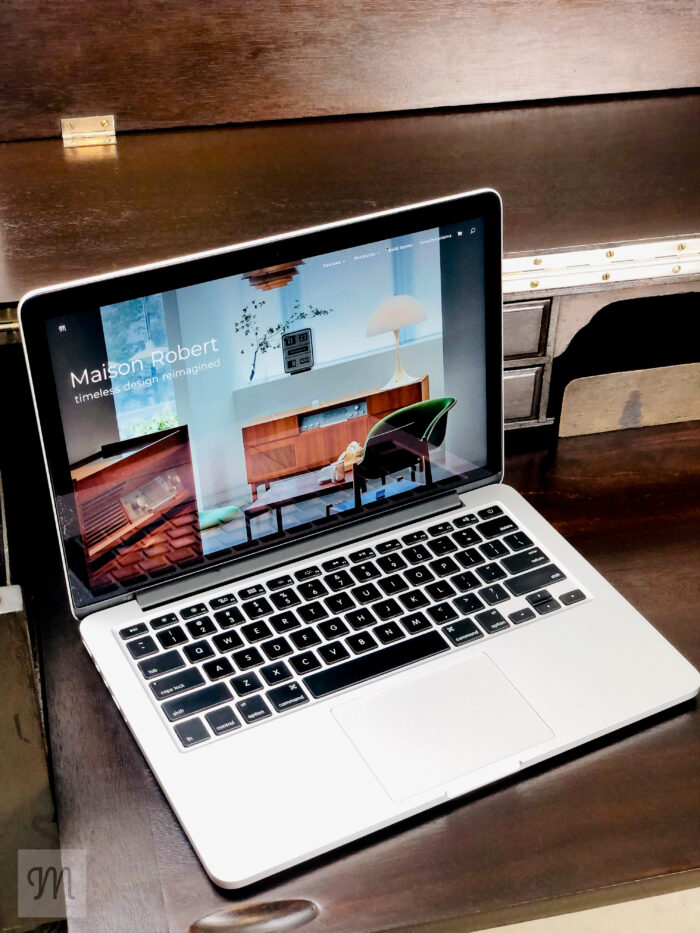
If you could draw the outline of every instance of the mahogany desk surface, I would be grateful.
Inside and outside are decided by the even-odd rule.
[[[35,434],[30,426],[26,385],[15,377],[16,417],[10,413],[10,436],[24,435],[21,458],[1,457],[16,581],[23,586],[30,618],[39,624],[51,750],[62,845],[88,850],[88,917],[71,925],[72,933],[184,933],[192,921],[222,906],[288,898],[310,898],[320,906],[320,917],[302,929],[327,933],[366,933],[381,930],[464,931],[698,882],[700,858],[697,805],[700,794],[700,717],[694,703],[528,771],[519,779],[508,780],[239,893],[219,892],[207,879],[83,647],[68,612]],[[700,665],[700,628],[697,623],[700,510],[697,469],[700,458],[700,422],[561,440],[556,451],[509,455],[505,475],[690,661]],[[34,489],[30,523],[23,490]]]
[[[684,235],[700,230],[697,195],[697,128],[700,123],[700,96],[688,92],[663,96],[299,122],[168,132],[118,135],[118,146],[66,151],[58,139],[0,144],[0,304],[14,304],[31,288],[167,258],[479,187],[496,187],[504,201],[504,249],[508,253]]]

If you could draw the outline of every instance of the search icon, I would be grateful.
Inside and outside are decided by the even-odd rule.
[[[470,235],[475,233],[477,228],[473,227],[470,230]]]

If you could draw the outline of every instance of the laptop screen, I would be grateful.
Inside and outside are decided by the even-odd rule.
[[[293,237],[267,264],[240,268],[247,251],[237,255],[238,271],[163,288],[84,306],[67,303],[43,322],[66,463],[57,499],[74,603],[83,606],[223,560],[228,560],[389,507],[396,507],[488,474],[484,216],[467,216],[460,220],[321,252],[296,251]]]

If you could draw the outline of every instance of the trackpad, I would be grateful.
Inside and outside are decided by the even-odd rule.
[[[428,790],[550,739],[554,734],[486,654],[477,655],[357,701],[333,707],[334,716],[391,797],[400,800]]]

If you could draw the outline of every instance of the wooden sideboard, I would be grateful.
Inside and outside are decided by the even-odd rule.
[[[426,375],[411,384],[393,388],[373,388],[366,392],[331,399],[317,406],[306,406],[257,419],[242,428],[247,478],[255,501],[258,485],[263,484],[268,490],[271,481],[317,469],[336,461],[351,442],[355,441],[362,445],[371,427],[384,417],[397,409],[429,398],[429,377]],[[356,406],[359,411],[351,417],[343,417]],[[340,408],[339,420],[334,420],[333,416]]]

